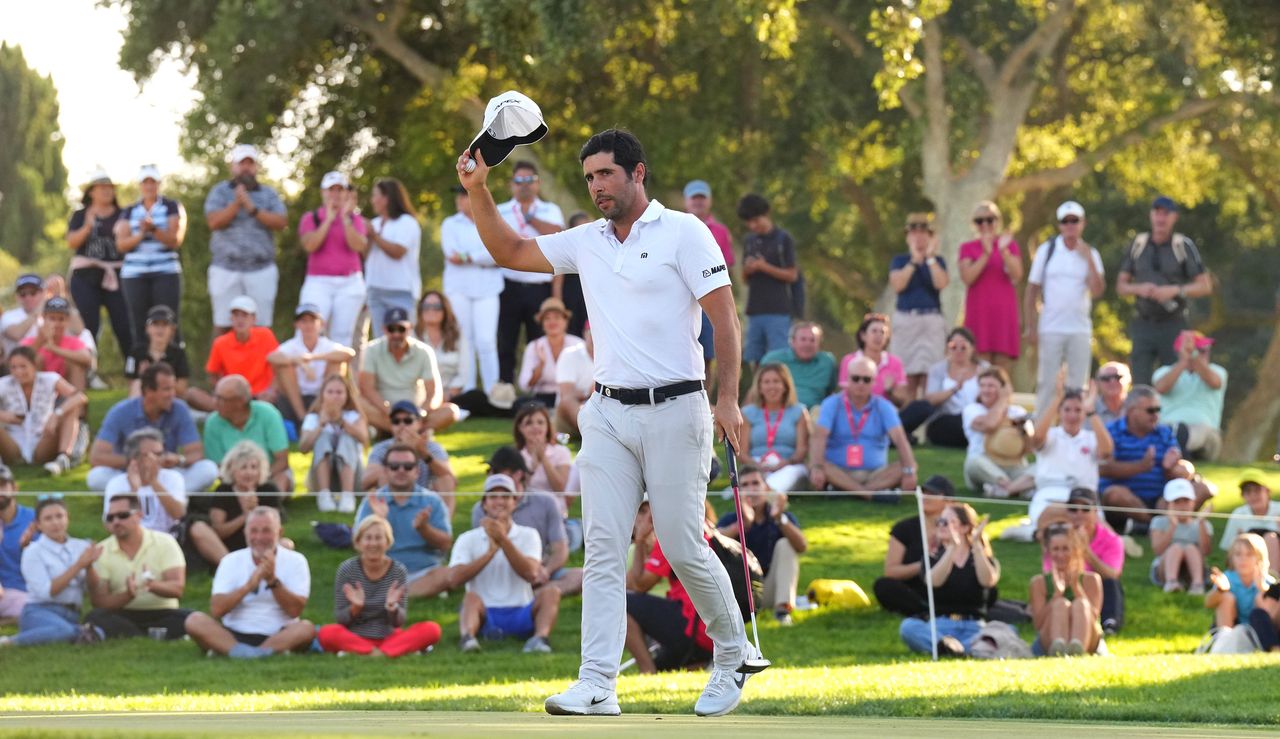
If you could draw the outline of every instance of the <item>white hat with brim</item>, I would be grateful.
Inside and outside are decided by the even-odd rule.
[[[1192,484],[1189,480],[1182,478],[1175,478],[1170,480],[1165,484],[1163,492],[1163,497],[1165,501],[1171,503],[1180,499],[1189,499],[1194,500],[1196,496],[1194,488]]]
[[[1085,211],[1083,207],[1079,202],[1070,200],[1062,203],[1057,209],[1056,216],[1059,221],[1071,215],[1082,219],[1085,215]]]
[[[98,184],[115,185],[112,177],[102,168],[95,170],[90,176],[86,188],[90,188]]]
[[[250,297],[246,295],[240,295],[232,300],[229,307],[229,311],[239,311],[250,314],[256,315],[257,309],[256,302]]]
[[[137,182],[140,183],[148,179],[159,181],[162,177],[160,170],[155,164],[149,164],[141,167],[137,176]]]
[[[325,190],[335,186],[345,188],[349,187],[349,180],[345,174],[335,171],[330,171],[323,176],[321,183],[321,189]]]
[[[548,130],[539,106],[524,94],[514,91],[507,91],[491,99],[487,105],[483,124],[484,130],[470,143],[469,150],[473,157],[479,150],[487,166],[492,167],[504,161],[516,146],[533,143],[545,136]]]
[[[252,160],[256,162],[260,160],[256,147],[250,144],[238,144],[232,149],[229,162],[238,163],[246,159]]]

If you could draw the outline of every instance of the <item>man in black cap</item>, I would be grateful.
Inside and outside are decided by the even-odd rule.
[[[266,359],[273,367],[278,392],[276,404],[285,420],[300,424],[304,418],[307,410],[318,395],[326,377],[332,374],[343,373],[344,367],[355,355],[355,351],[325,336],[323,332],[324,321],[319,308],[311,303],[300,303],[295,311],[295,336],[280,344]]]
[[[1117,280],[1117,294],[1136,298],[1135,313],[1130,325],[1131,350],[1130,363],[1133,385],[1149,385],[1155,367],[1172,364],[1178,359],[1173,345],[1180,333],[1189,327],[1187,317],[1188,299],[1211,295],[1212,283],[1194,241],[1174,230],[1178,216],[1178,206],[1170,197],[1160,196],[1152,203],[1150,213],[1151,231],[1138,234],[1126,251]]]
[[[176,337],[177,325],[175,312],[167,305],[154,305],[148,311],[145,318],[145,332],[139,337],[124,364],[124,375],[130,382],[129,398],[141,396],[140,377],[152,365],[163,361],[171,367],[176,381],[176,396],[191,402],[188,397],[190,372],[186,351]],[[204,391],[198,391],[199,395],[212,400]]]
[[[366,345],[359,376],[359,403],[370,423],[384,432],[394,433],[389,412],[395,403],[407,400],[428,413],[443,406],[443,390],[434,351],[427,345],[413,336],[410,316],[403,308],[396,307],[386,310],[383,319],[384,335]],[[449,425],[450,421],[433,427],[440,428]]]
[[[884,576],[875,581],[873,588],[877,600],[883,609],[909,617],[926,613],[928,609],[926,588],[923,577],[923,561],[926,551],[921,534],[922,528],[919,516],[910,516],[895,523],[890,531],[890,538],[884,564]],[[948,478],[934,474],[921,485],[924,496],[922,505],[925,519],[923,528],[929,535],[928,551],[932,551],[938,543],[934,539],[937,521],[955,494],[954,487]]]
[[[0,342],[3,346],[4,357],[24,339],[34,335],[39,322],[45,296],[43,279],[37,274],[27,273],[19,276],[14,286],[18,306],[3,313],[0,317]]]
[[[387,470],[385,464],[387,454],[393,446],[399,445],[411,447],[418,455],[417,483],[420,487],[442,494],[451,517],[456,505],[457,478],[451,466],[448,454],[444,447],[435,440],[425,412],[411,401],[404,400],[394,403],[389,412],[390,423],[393,430],[393,436],[373,445],[369,452],[361,481],[361,489],[372,491],[388,484]]]
[[[46,300],[42,309],[42,322],[35,335],[22,340],[21,344],[34,348],[40,357],[43,370],[57,373],[82,392],[86,387],[88,371],[93,361],[93,355],[81,340],[67,333],[67,324],[71,309],[67,300],[59,296]]]

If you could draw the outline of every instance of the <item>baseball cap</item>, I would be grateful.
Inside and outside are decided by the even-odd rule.
[[[1246,468],[1241,474],[1239,485],[1242,490],[1247,486],[1251,485],[1266,488],[1267,486],[1263,479],[1264,476],[1261,470],[1254,468]]]
[[[1195,491],[1190,481],[1183,478],[1175,478],[1168,481],[1164,486],[1163,497],[1166,502],[1173,502],[1180,499],[1195,499]]]
[[[15,283],[15,290],[25,287],[35,287],[39,289],[44,289],[44,280],[38,274],[30,273],[19,275]]]
[[[146,316],[146,323],[149,324],[160,322],[166,322],[171,324],[176,323],[176,317],[174,311],[166,305],[156,305],[149,309]]]
[[[66,299],[59,297],[52,297],[45,301],[43,312],[45,314],[57,313],[66,314],[70,314],[70,305]]]
[[[510,492],[516,492],[516,486],[514,481],[509,475],[503,474],[493,474],[486,477],[483,487],[485,493],[492,491],[501,489]]]
[[[397,413],[408,413],[416,418],[420,418],[426,415],[426,411],[412,401],[406,400],[400,400],[393,404],[389,410],[388,417],[395,415]]]
[[[686,199],[697,196],[701,196],[710,197],[712,193],[710,184],[703,180],[692,180],[686,184],[683,191],[683,195]]]
[[[1074,504],[1086,504],[1095,508],[1098,504],[1098,499],[1096,494],[1093,490],[1083,487],[1079,487],[1071,490],[1067,502]]]
[[[257,308],[256,303],[252,298],[247,295],[240,295],[232,300],[229,307],[229,311],[240,311],[251,314],[256,314]]]
[[[1056,213],[1056,218],[1060,221],[1066,217],[1070,216],[1074,216],[1082,218],[1085,216],[1085,210],[1081,204],[1072,200],[1064,202],[1058,206]]]
[[[319,318],[323,318],[319,307],[311,303],[300,303],[295,310],[295,320],[306,315],[311,315]]]
[[[153,164],[148,164],[141,167],[137,176],[137,182],[140,183],[148,179],[152,179],[158,181],[162,178],[159,168]]]
[[[921,487],[923,491],[931,494],[949,497],[954,497],[956,493],[953,485],[947,477],[934,474],[922,483]]]
[[[1173,199],[1167,196],[1161,195],[1156,198],[1152,203],[1151,210],[1162,209],[1176,212],[1179,210],[1178,205]]]
[[[516,146],[536,142],[546,135],[547,129],[539,106],[524,94],[516,91],[507,91],[491,99],[487,104],[481,133],[475,137],[468,148],[473,156],[479,150],[487,166],[493,167],[502,162]]]
[[[1194,342],[1193,347],[1198,350],[1205,350],[1213,346],[1215,340],[1198,331],[1185,331],[1180,333],[1173,343],[1174,351],[1180,351],[1184,340],[1184,336],[1189,336]]]
[[[345,174],[335,171],[330,171],[323,176],[321,183],[321,188],[326,190],[332,187],[337,186],[345,188],[349,187],[349,180]]]
[[[232,150],[230,157],[231,163],[237,163],[247,159],[252,160],[256,162],[260,160],[259,153],[255,146],[248,144],[237,144]]]
[[[400,307],[392,307],[384,312],[383,321],[383,326],[388,326],[403,323],[411,323],[408,312],[404,309]]]

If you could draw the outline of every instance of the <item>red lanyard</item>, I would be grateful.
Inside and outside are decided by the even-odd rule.
[[[524,218],[524,214],[518,201],[514,201],[513,204],[513,212],[518,224],[516,229],[520,236],[524,237],[526,236],[525,229],[526,226],[530,226],[529,222]],[[535,204],[535,211],[536,209],[536,202]]]
[[[769,411],[762,408],[763,415],[766,434],[766,446],[769,451],[773,451],[775,439],[786,410],[779,411],[777,422],[770,426]]]
[[[871,403],[874,403],[874,398],[870,399],[870,403],[864,413],[860,417],[859,422],[855,425],[853,418],[852,408],[846,395],[843,399],[844,408],[852,436],[855,442],[861,434],[862,430],[872,413]]]

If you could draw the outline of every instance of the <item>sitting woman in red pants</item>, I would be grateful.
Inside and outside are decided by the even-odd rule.
[[[368,655],[377,651],[389,658],[422,651],[439,641],[441,633],[440,625],[430,620],[404,628],[408,601],[407,572],[404,566],[388,557],[387,553],[394,540],[390,524],[381,516],[369,516],[359,522],[352,541],[359,555],[347,560],[339,567],[335,582],[335,623],[320,627],[317,639],[326,652]]]

